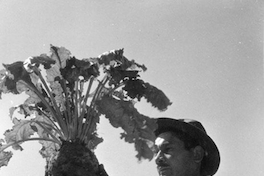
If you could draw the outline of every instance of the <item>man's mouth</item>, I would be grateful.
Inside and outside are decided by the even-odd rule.
[[[157,167],[160,175],[169,175],[169,174],[171,171],[170,167],[168,166],[159,166]]]

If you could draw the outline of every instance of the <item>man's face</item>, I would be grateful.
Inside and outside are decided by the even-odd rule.
[[[184,143],[170,132],[166,132],[160,134],[155,141],[155,143],[157,147],[157,152],[155,160],[156,160],[157,168],[160,176],[190,176],[194,175],[195,172],[197,176],[197,169],[194,163],[194,159],[192,150],[190,151],[186,150],[184,147]]]

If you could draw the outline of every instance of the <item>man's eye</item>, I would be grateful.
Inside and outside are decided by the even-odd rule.
[[[172,151],[174,149],[172,147],[168,147],[164,149],[164,153],[168,153]]]

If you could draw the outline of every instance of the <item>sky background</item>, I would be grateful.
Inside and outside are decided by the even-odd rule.
[[[142,74],[142,79],[163,90],[173,103],[167,111],[159,112],[144,101],[135,105],[140,112],[151,117],[189,118],[201,121],[206,129],[208,134],[212,137],[219,148],[221,156],[221,164],[216,176],[264,176],[264,103],[263,38],[263,0],[198,0],[194,1],[186,0],[135,0],[131,1],[111,0],[78,0],[74,1],[66,0],[0,0],[0,62],[7,64],[43,53],[49,53],[49,45],[64,46],[75,56],[80,59],[99,55],[106,51],[123,48],[125,56],[147,66],[148,70]],[[112,128],[106,119],[102,118],[98,130],[99,135],[105,139],[95,151],[100,163],[103,163],[109,176],[158,176],[154,162],[145,160],[139,163],[135,157],[136,153],[133,146],[119,139],[121,130]],[[43,176],[45,163],[38,152],[41,147],[37,142],[29,142],[22,145],[24,151],[15,151],[7,167],[1,167],[0,176]],[[0,101],[0,139],[6,129],[10,129],[12,124],[8,116],[8,108],[24,101],[12,95],[5,94]]]

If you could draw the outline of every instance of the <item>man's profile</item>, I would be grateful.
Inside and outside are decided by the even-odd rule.
[[[156,137],[155,144],[157,148],[156,153],[155,161],[156,161],[158,171],[160,176],[209,176],[213,175],[217,172],[220,162],[220,156],[219,151],[216,145],[212,139],[207,135],[205,130],[201,123],[195,120],[191,120],[181,119],[177,120],[169,118],[158,118],[157,121],[158,127],[155,133]]]

